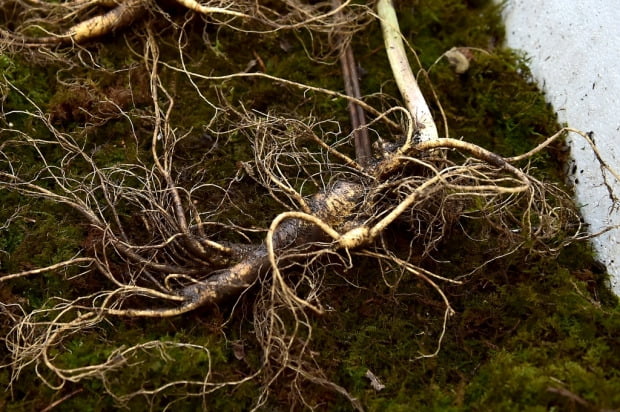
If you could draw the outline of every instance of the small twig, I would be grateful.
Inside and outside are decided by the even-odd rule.
[[[364,113],[363,108],[353,101],[348,101],[348,107],[354,136],[356,159],[360,164],[367,164],[371,156],[371,149],[369,136]],[[345,90],[347,94],[361,100],[361,96],[357,68],[351,46],[347,45],[340,57],[345,83]]]
[[[594,409],[592,405],[586,401],[586,400],[565,388],[552,387],[548,387],[546,392],[557,394],[568,399],[574,403],[576,403],[588,409]]]
[[[371,147],[363,108],[354,101],[348,100],[348,108],[353,132],[356,157],[356,161],[362,165],[366,165],[371,157]],[[352,49],[349,43],[346,43],[340,55],[340,59],[346,94],[360,100],[361,96],[357,67]],[[338,9],[341,5],[340,0],[332,0],[332,5],[333,9]]]

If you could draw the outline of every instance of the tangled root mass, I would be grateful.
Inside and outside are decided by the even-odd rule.
[[[462,221],[476,221],[504,242],[489,249],[499,257],[522,247],[533,253],[553,253],[581,233],[580,220],[569,196],[557,186],[539,181],[521,167],[528,158],[507,159],[468,142],[447,137],[419,141],[420,127],[408,107],[395,106],[383,111],[353,98],[373,120],[363,127],[382,137],[364,162],[349,156],[354,134],[331,139],[333,122],[251,111],[226,101],[203,100],[216,111],[205,132],[230,145],[243,136],[252,144],[254,159],[239,164],[226,185],[213,182],[197,162],[188,165],[179,153],[184,141],[172,119],[176,104],[161,73],[164,69],[180,72],[191,81],[225,81],[239,76],[346,98],[340,93],[255,73],[239,73],[214,78],[189,71],[185,66],[161,60],[159,38],[149,27],[143,37],[143,68],[148,75],[149,106],[140,113],[140,126],[119,106],[113,116],[126,117],[134,129],[150,130],[150,150],[132,163],[100,164],[80,132],[66,133],[46,112],[30,100],[30,110],[19,113],[47,137],[41,138],[4,122],[0,147],[0,189],[58,204],[76,212],[88,227],[90,244],[72,259],[3,276],[0,282],[73,268],[100,287],[78,296],[56,297],[31,310],[20,304],[1,304],[12,325],[5,341],[11,353],[12,381],[30,364],[51,373],[44,376],[51,388],[86,379],[101,379],[105,384],[116,370],[131,366],[136,354],[145,351],[196,350],[209,354],[209,347],[194,344],[153,341],[116,349],[99,363],[69,368],[55,361],[67,338],[123,317],[163,318],[217,305],[236,305],[244,295],[252,295],[255,338],[261,351],[261,365],[242,379],[218,380],[208,367],[202,380],[182,379],[120,395],[104,385],[120,403],[138,395],[156,396],[174,387],[183,388],[183,396],[197,396],[259,378],[263,389],[254,406],[266,403],[270,387],[282,373],[332,388],[360,407],[345,389],[327,380],[312,361],[310,318],[326,312],[326,303],[321,300],[322,282],[329,272],[345,273],[361,258],[376,260],[378,268],[410,274],[435,289],[445,308],[444,324],[454,311],[441,286],[461,280],[436,274],[417,263],[432,256],[449,231],[468,228]],[[48,56],[69,59],[71,65],[87,64],[80,49],[95,37],[116,31],[145,16],[172,19],[158,2],[135,0],[106,2],[76,1],[57,3],[29,0],[31,10],[22,9],[18,26],[2,31],[4,48],[19,53],[45,45]],[[225,29],[249,31],[248,20],[258,24],[260,33],[303,28],[333,41],[348,42],[353,34],[376,17],[370,7],[345,2],[336,7],[322,2],[311,5],[289,0],[277,11],[252,2],[175,2]],[[246,214],[232,199],[233,185],[255,183],[279,210],[265,226],[243,227],[226,217],[231,208]],[[340,42],[314,56],[319,60],[338,54]],[[37,168],[23,168],[20,159],[25,155],[37,158]],[[397,235],[409,244],[405,253],[389,240]],[[51,32],[57,22],[73,22],[63,33]],[[5,79],[2,88],[12,93],[27,96]],[[77,163],[85,172],[77,177],[71,170]],[[408,228],[405,236],[393,233],[393,227]],[[126,137],[144,146],[137,134]],[[542,149],[562,131],[528,155]]]

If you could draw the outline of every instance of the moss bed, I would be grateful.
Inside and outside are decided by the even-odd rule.
[[[445,290],[457,313],[449,320],[441,349],[434,358],[419,355],[433,353],[442,330],[443,306],[435,291],[411,277],[386,283],[376,267],[361,260],[345,275],[360,287],[352,288],[339,272],[327,277],[322,299],[333,308],[323,317],[314,317],[313,349],[326,377],[345,388],[369,410],[384,411],[434,410],[449,411],[594,410],[620,408],[620,305],[608,288],[606,272],[586,243],[576,243],[551,258],[531,256],[524,250],[491,262],[460,285]],[[428,96],[433,88],[446,115],[450,137],[463,137],[507,157],[524,152],[560,129],[553,111],[531,79],[525,57],[502,46],[504,34],[497,5],[485,0],[404,0],[396,3],[402,29],[430,76],[421,85]],[[147,80],[127,46],[138,40],[130,29],[87,46],[112,73],[75,67],[58,73],[60,66],[20,55],[0,54],[0,72],[46,112],[59,130],[83,134],[102,165],[148,158],[149,130],[140,120],[140,110],[149,100],[139,92]],[[176,318],[157,320],[114,319],[95,331],[71,336],[59,358],[68,368],[104,359],[115,347],[149,341],[199,343],[209,347],[213,373],[241,378],[261,362],[252,342],[248,295],[229,319],[232,307],[207,308]],[[207,28],[205,37],[202,19],[186,26],[190,41],[204,44],[191,50],[191,69],[203,73],[221,74],[244,70],[253,53],[261,59],[268,74],[335,90],[343,90],[339,65],[309,62],[303,46],[307,33],[281,32],[260,36]],[[0,223],[9,221],[17,208],[21,217],[0,228],[0,275],[52,264],[88,248],[89,228],[64,207],[0,192]],[[204,171],[219,185],[230,181],[239,163],[252,158],[250,142],[233,139],[204,158],[200,152],[214,142],[200,131],[212,114],[183,75],[164,69],[161,76],[175,92],[179,117],[172,122],[189,133],[178,154],[188,162],[203,161]],[[69,384],[55,392],[42,383],[34,369],[24,369],[18,381],[10,382],[10,367],[0,368],[0,410],[33,412],[65,397],[53,410],[104,411],[119,405],[103,391],[98,379]],[[256,110],[298,113],[308,104],[317,118],[337,120],[345,129],[349,126],[345,102],[257,79],[228,81],[221,89],[231,103],[242,101]],[[146,352],[134,359],[139,366],[120,371],[107,383],[121,393],[176,378],[201,378],[208,360],[202,351],[172,349],[167,359]],[[185,398],[171,391],[148,402],[138,397],[128,403],[129,410],[159,410],[173,400],[172,410],[245,411],[258,396],[258,383],[250,382],[233,389],[224,388],[204,398]],[[41,307],[49,297],[93,289],[96,285],[70,281],[70,270],[0,283],[0,303],[19,303],[28,308]],[[376,23],[354,37],[353,48],[362,71],[362,95],[383,91],[397,97]],[[455,232],[438,245],[443,262],[421,262],[447,277],[458,277],[488,260],[488,245],[500,241],[489,232],[478,242]],[[231,188],[245,214],[233,210],[227,218],[241,225],[265,226],[281,209],[249,181]],[[534,158],[530,168],[538,178],[562,184],[566,151],[560,143]],[[131,125],[128,118],[116,118],[97,128],[84,129],[84,107],[91,113],[104,112],[102,95],[127,110],[139,139],[126,139]],[[319,410],[351,410],[350,402],[324,387],[309,384],[301,389],[307,401]],[[291,386],[284,375],[275,386],[265,410],[303,409],[290,395]],[[470,48],[473,58],[469,71],[458,75],[441,55],[454,46]],[[4,90],[3,112],[32,110],[32,104],[14,90]],[[35,136],[46,133],[17,112],[0,118]],[[175,60],[174,31],[161,24],[162,55]],[[386,387],[377,393],[365,376],[369,369]],[[198,85],[208,97],[216,98],[216,90],[206,83]],[[58,81],[79,78],[79,84],[69,89]],[[2,315],[0,336],[7,334],[10,322]],[[409,229],[393,227],[395,243]],[[30,153],[24,148],[22,167],[27,171]],[[2,365],[11,363],[7,350],[1,349]],[[80,176],[80,164],[75,164],[74,175]],[[134,96],[126,95],[130,83]]]

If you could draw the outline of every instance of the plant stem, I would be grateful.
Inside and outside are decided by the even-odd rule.
[[[426,141],[438,139],[438,132],[429,108],[414,76],[408,61],[399,26],[395,10],[391,0],[379,0],[377,7],[378,15],[380,19],[381,23],[385,46],[392,71],[398,88],[403,98],[406,107],[415,120],[420,141]]]

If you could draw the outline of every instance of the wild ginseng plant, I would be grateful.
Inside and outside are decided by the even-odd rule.
[[[27,277],[71,272],[77,283],[90,278],[87,294],[53,297],[39,307],[31,308],[23,302],[2,302],[3,315],[12,326],[4,340],[11,354],[12,383],[29,366],[52,388],[87,379],[101,379],[107,391],[121,403],[139,395],[151,397],[174,392],[175,396],[200,396],[255,379],[262,387],[254,406],[263,406],[276,379],[286,374],[292,381],[322,384],[349,398],[355,407],[362,407],[345,389],[325,377],[313,359],[311,319],[326,313],[326,303],[321,300],[323,280],[328,272],[346,273],[360,259],[377,262],[377,273],[396,272],[416,277],[434,289],[445,305],[443,329],[454,312],[441,284],[461,282],[435,273],[418,264],[420,256],[432,256],[437,244],[459,218],[474,218],[503,235],[508,253],[523,245],[547,253],[580,234],[579,218],[569,196],[556,186],[539,181],[519,166],[568,130],[564,129],[521,157],[505,158],[465,140],[439,136],[432,114],[412,72],[391,0],[379,0],[376,5],[360,6],[349,1],[306,4],[289,0],[274,10],[253,1],[219,1],[200,3],[190,0],[159,2],[148,0],[77,0],[62,2],[23,0],[5,12],[13,22],[2,29],[2,47],[8,54],[66,61],[69,66],[103,70],[88,43],[103,35],[120,36],[122,29],[141,21],[142,52],[133,51],[136,42],[126,42],[148,76],[142,91],[147,101],[138,113],[129,113],[116,99],[94,101],[86,116],[88,126],[75,131],[62,130],[52,117],[5,77],[1,90],[20,97],[31,109],[4,112],[3,119],[19,116],[29,128],[19,128],[3,120],[0,144],[0,189],[20,196],[41,199],[74,211],[87,226],[89,244],[70,259],[1,276],[0,284]],[[167,12],[182,9],[186,19],[194,12],[221,35],[228,30],[262,36],[285,30],[305,30],[313,36],[326,36],[329,53],[340,53],[348,94],[249,70],[215,76],[190,70],[184,56],[186,37],[178,36],[178,58],[165,60],[161,52],[163,38],[156,33],[157,22],[176,24],[181,34],[186,28]],[[59,360],[69,338],[124,318],[171,318],[204,307],[234,304],[244,296],[252,295],[254,337],[261,352],[259,364],[244,376],[228,378],[212,370],[208,344],[152,340],[110,350],[103,361],[70,367]],[[245,136],[252,142],[253,160],[239,161],[230,185],[243,178],[254,182],[283,209],[264,226],[243,226],[222,216],[237,208],[229,187],[213,183],[199,162],[184,164],[177,151],[184,138],[178,123],[170,76],[184,75],[202,104],[212,108],[213,118],[204,120],[206,133],[234,145],[233,136]],[[328,121],[247,110],[245,103],[230,102],[220,93],[218,99],[209,98],[198,84],[219,84],[242,79],[295,88],[348,101],[354,132],[329,144]],[[404,104],[377,109],[360,96],[354,61],[347,46],[354,34],[375,21],[380,23],[390,66]],[[165,353],[176,350],[199,351],[209,359],[203,377],[180,378],[122,393],[115,390],[111,377],[120,370],[135,367],[141,352]],[[133,133],[125,137],[150,148],[134,161],[100,165],[95,148],[89,148],[83,133],[105,125],[109,116],[127,120]],[[396,250],[385,236],[395,224],[408,228],[408,250]],[[22,166],[23,155],[37,160],[37,167]],[[356,157],[345,148],[353,141]],[[76,177],[75,164],[86,172]],[[293,385],[303,400],[302,385]],[[151,136],[144,142],[145,129]]]

